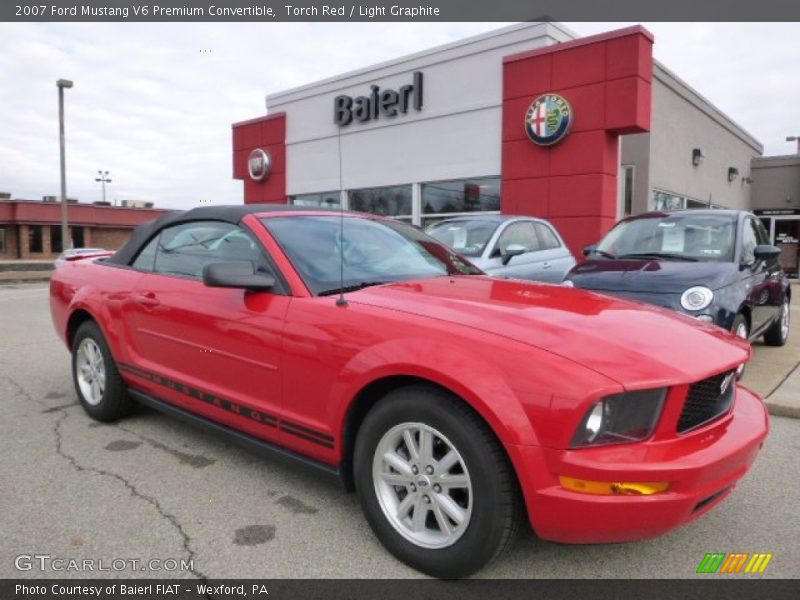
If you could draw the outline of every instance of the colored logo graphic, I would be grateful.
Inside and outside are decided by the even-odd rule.
[[[572,123],[574,114],[570,105],[566,99],[556,94],[546,94],[536,98],[529,108],[525,117],[525,129],[528,136],[535,144],[546,146],[553,145],[565,137],[569,130]]]
[[[737,574],[741,573],[748,574],[763,573],[774,555],[770,553],[706,553],[696,571],[697,573],[710,574]]]

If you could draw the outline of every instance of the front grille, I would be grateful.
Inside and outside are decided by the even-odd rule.
[[[709,422],[728,412],[732,404],[735,392],[735,373],[732,371],[719,374],[691,385],[687,394],[686,400],[678,424],[677,433],[684,433]]]

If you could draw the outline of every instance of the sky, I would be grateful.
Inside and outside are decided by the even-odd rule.
[[[265,114],[265,95],[502,27],[504,23],[372,23],[198,23],[194,24],[86,23],[0,23],[0,191],[10,192],[14,198],[40,199],[44,195],[59,195],[59,170],[57,78],[73,79],[75,86],[66,91],[67,195],[85,202],[101,200],[101,185],[94,181],[99,169],[110,171],[107,200],[129,199],[151,201],[163,208],[190,208],[205,200],[217,204],[242,202],[242,182],[231,179],[231,123]],[[655,36],[654,56],[764,144],[766,154],[792,154],[796,147],[784,139],[800,132],[800,23],[643,23]],[[624,27],[633,23],[566,23],[579,36]]]

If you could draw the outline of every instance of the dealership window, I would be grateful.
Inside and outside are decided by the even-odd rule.
[[[289,197],[290,204],[298,206],[303,206],[329,208],[338,208],[340,205],[340,195],[339,191],[331,191],[329,192],[295,195]]]
[[[43,241],[42,226],[38,225],[30,225],[28,229],[29,253],[43,253]]]
[[[486,213],[494,214],[500,212],[500,177],[487,177],[485,178],[465,179],[425,183],[421,185],[421,206],[422,226],[427,227],[441,220],[465,214]]]
[[[348,190],[348,208],[351,210],[393,217],[401,220],[412,221],[412,185],[407,185]]]
[[[654,190],[651,205],[653,210],[665,211],[686,209],[707,208],[719,208],[709,202],[704,202],[691,198],[659,190]]]
[[[71,248],[84,248],[84,227],[71,227],[72,244]]]
[[[635,166],[622,166],[623,171],[621,180],[622,186],[620,191],[622,210],[623,208],[623,216],[630,216],[633,212],[633,201],[634,179]]]
[[[5,227],[0,227],[0,253],[2,253],[6,252],[6,231]]]
[[[706,203],[688,198],[687,197],[685,208],[692,209],[719,208],[712,204]]]
[[[63,251],[61,236],[61,226],[50,226],[51,252],[55,253],[57,252],[59,253]]]

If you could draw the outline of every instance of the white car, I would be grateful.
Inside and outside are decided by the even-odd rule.
[[[428,228],[426,232],[441,242],[451,247],[489,275],[510,278],[531,280],[552,283],[561,283],[565,276],[576,263],[575,259],[554,226],[546,220],[531,217],[504,215],[477,215],[456,217],[438,222]]]
[[[61,253],[55,261],[55,267],[59,266],[71,258],[69,257],[85,256],[97,254],[103,254],[108,252],[107,250],[100,248],[72,248]]]

